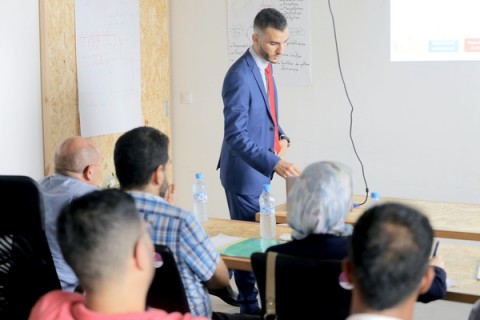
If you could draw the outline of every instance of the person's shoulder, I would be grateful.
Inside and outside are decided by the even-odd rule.
[[[79,181],[79,183],[76,195],[79,196],[81,196],[94,191],[100,190],[100,188],[84,182],[83,181]]]
[[[274,252],[286,254],[290,254],[292,250],[291,248],[292,246],[292,242],[290,241],[288,242],[287,242],[271,246],[267,248],[266,252]]]
[[[55,188],[60,185],[64,183],[65,180],[70,179],[69,177],[58,174],[53,174],[55,175],[46,176],[36,181],[42,190],[48,190],[52,188]]]
[[[325,234],[312,234],[302,239],[295,239],[291,241],[268,248],[267,251],[272,251],[285,254],[306,257],[328,259],[342,259],[347,256],[348,242],[348,237]]]
[[[37,180],[36,181],[40,186],[47,183],[51,178],[53,176],[46,176]]]
[[[87,183],[77,178],[64,175],[58,173],[51,176],[43,177],[38,183],[42,192],[46,193],[59,194],[71,194],[72,197],[79,196],[92,191],[98,190],[99,188],[93,185]]]
[[[434,267],[434,271],[436,276],[441,278],[446,279],[446,271],[442,268],[438,266],[434,266],[436,265],[432,266]]]
[[[193,229],[197,229],[199,225],[201,229],[202,228],[200,223],[192,211],[167,203],[165,207],[164,214],[170,218],[171,219],[178,220],[178,223],[182,225],[183,226],[197,226]]]
[[[81,294],[76,292],[72,292],[60,290],[53,290],[48,292],[41,297],[38,302],[48,302],[61,301],[61,302],[65,301],[69,302],[76,301],[84,301],[84,296]]]
[[[193,215],[193,213],[187,210],[175,205],[169,203],[163,198],[161,196],[149,193],[137,191],[127,191],[134,199],[138,210],[143,214],[160,214],[163,216],[168,216],[174,219],[178,219],[185,220],[189,216]]]
[[[157,207],[158,206],[163,206],[167,207],[170,206],[168,202],[166,202],[163,198],[158,195],[153,194],[148,192],[140,191],[127,191],[127,193],[131,195],[135,201],[138,207],[149,206],[147,207],[153,206]]]
[[[247,49],[235,62],[234,64],[240,61],[241,62],[245,60],[253,60],[253,56],[252,55],[249,51],[249,49]]]
[[[231,65],[227,74],[227,75],[249,69],[250,68],[255,65],[255,62],[252,56],[248,50],[243,54]]]
[[[74,292],[70,292],[59,290],[55,290],[47,293],[39,299],[32,309],[30,315],[29,320],[40,320],[69,319],[73,319],[70,312],[72,305],[79,303],[83,303],[84,299],[84,296],[78,293]]]

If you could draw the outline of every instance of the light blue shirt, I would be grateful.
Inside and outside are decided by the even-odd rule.
[[[203,282],[207,281],[213,276],[220,258],[220,254],[193,213],[172,205],[165,201],[162,197],[142,192],[128,192],[135,200],[139,214],[152,226],[152,239],[155,244],[162,244],[168,246],[174,255],[185,289],[191,313],[196,316],[212,317],[212,305],[208,291]]]
[[[78,179],[62,175],[58,173],[44,178],[39,181],[40,188],[44,201],[44,206],[45,228],[46,236],[61,286],[63,290],[73,291],[79,283],[78,279],[73,271],[64,259],[56,237],[57,230],[56,221],[61,209],[75,198],[83,195],[91,191],[99,189],[92,185],[86,183]]]

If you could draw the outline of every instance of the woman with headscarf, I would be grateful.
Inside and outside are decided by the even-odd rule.
[[[288,197],[288,210],[287,221],[292,230],[292,241],[271,247],[267,250],[296,256],[335,260],[343,260],[348,254],[348,245],[353,226],[345,224],[345,219],[352,207],[353,190],[351,169],[339,162],[322,161],[313,163],[305,168],[295,183]],[[444,262],[437,256],[431,261],[435,268],[435,278],[430,288],[426,293],[419,296],[418,301],[423,302],[428,302],[442,298],[446,292],[446,274],[442,267]]]

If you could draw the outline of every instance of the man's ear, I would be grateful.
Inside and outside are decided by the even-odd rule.
[[[147,251],[146,244],[141,240],[143,239],[138,239],[135,244],[134,247],[134,257],[135,265],[138,269],[143,270],[144,270],[148,267],[148,263],[152,264],[151,258],[145,255],[150,253]],[[154,253],[150,252],[151,256]]]
[[[254,32],[252,34],[252,42],[256,44],[257,42],[258,44],[258,34]]]
[[[420,283],[419,289],[419,293],[422,294],[428,291],[431,286],[433,280],[435,276],[434,266],[428,266],[428,267],[423,276]]]
[[[84,169],[82,173],[83,177],[85,181],[90,181],[92,180],[93,172],[93,166],[89,165],[87,165]]]
[[[164,165],[159,165],[154,171],[152,176],[152,180],[154,184],[159,186],[162,185],[164,178],[164,172],[165,168]]]

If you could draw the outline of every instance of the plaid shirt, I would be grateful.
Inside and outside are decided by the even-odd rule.
[[[193,213],[167,203],[162,197],[147,193],[134,191],[129,193],[135,199],[136,205],[140,215],[151,225],[153,230],[152,239],[155,244],[160,244],[167,245],[173,253],[179,269],[188,299],[190,310],[193,315],[211,317],[212,313],[212,307],[210,298],[207,289],[202,282],[208,281],[214,273],[220,258],[219,253],[201,225]]]

